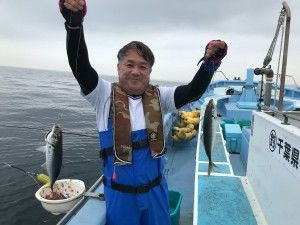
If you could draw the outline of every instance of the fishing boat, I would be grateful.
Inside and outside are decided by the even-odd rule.
[[[276,73],[268,66],[270,62],[270,53],[266,58],[263,67],[255,69],[251,68],[247,69],[245,81],[238,78],[215,81],[211,83],[199,101],[191,103],[180,110],[191,111],[196,108],[201,109],[200,122],[197,136],[190,140],[175,141],[172,137],[172,128],[178,121],[179,117],[178,113],[167,114],[164,119],[164,124],[167,148],[167,158],[164,173],[169,185],[172,224],[214,225],[219,224],[234,225],[265,224],[280,225],[285,224],[294,225],[298,224],[300,179],[299,158],[300,145],[298,140],[300,136],[300,91],[298,87],[291,88],[285,87],[290,15],[290,9],[284,1],[281,13],[285,20],[285,33],[283,42],[282,71],[280,77],[280,87],[274,82]],[[88,191],[95,196],[84,196],[62,219],[58,224],[79,225],[77,224],[104,225],[106,212],[104,200],[96,196],[104,192],[101,176]],[[207,172],[208,161],[201,138],[205,130],[202,129],[203,117],[206,105],[210,99],[214,99],[220,119],[216,135],[212,158],[215,165],[209,177]],[[262,77],[260,82],[254,81],[256,77]]]

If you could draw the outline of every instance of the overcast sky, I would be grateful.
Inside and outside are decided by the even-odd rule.
[[[85,36],[88,47],[91,64],[99,74],[116,75],[116,54],[121,47],[130,41],[135,40],[143,41],[153,50],[156,60],[152,74],[152,79],[186,81],[191,80],[197,69],[196,65],[198,60],[203,56],[206,43],[213,39],[221,39],[226,41],[229,47],[228,52],[220,68],[228,77],[239,76],[245,77],[247,67],[257,67],[261,66],[274,35],[283,1],[273,0],[181,0],[87,0],[88,12],[84,22]],[[0,0],[1,19],[0,24],[0,65],[69,71],[65,47],[65,38],[64,21],[58,10],[57,0],[31,0],[27,1],[13,0]],[[295,75],[300,85],[300,74],[298,66],[300,62],[300,0],[288,0],[292,15],[287,74]],[[271,64],[276,72],[277,67],[280,38]]]

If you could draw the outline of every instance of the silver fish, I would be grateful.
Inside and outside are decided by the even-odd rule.
[[[59,176],[62,164],[63,152],[62,148],[63,142],[62,130],[60,126],[58,124],[54,124],[51,131],[45,136],[46,146],[46,166],[47,172],[50,178],[50,186],[52,190],[53,186],[58,177]]]
[[[205,151],[209,161],[208,168],[208,174],[209,176],[212,170],[212,169],[215,165],[212,161],[212,153],[214,145],[216,135],[217,125],[217,112],[215,104],[213,99],[210,99],[210,100],[207,105],[205,111],[203,123],[203,140]]]

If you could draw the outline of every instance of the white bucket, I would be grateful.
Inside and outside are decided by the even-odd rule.
[[[60,180],[57,180],[54,185],[53,187],[53,191],[59,194],[59,193],[68,198],[64,199],[58,200],[50,200],[46,199],[46,196],[51,194],[52,193],[51,188],[46,185],[42,186],[35,194],[35,196],[41,203],[44,209],[50,212],[55,215],[58,215],[62,213],[67,213],[82,197],[86,189],[85,190],[85,185],[83,181],[74,179],[64,179]]]

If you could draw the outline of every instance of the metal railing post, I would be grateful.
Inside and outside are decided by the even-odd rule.
[[[286,71],[287,59],[288,51],[289,37],[290,29],[291,13],[290,9],[286,2],[283,2],[283,7],[285,11],[286,15],[285,37],[284,40],[283,58],[282,67],[280,86],[279,100],[278,105],[278,110],[281,111],[282,111],[283,107],[283,99],[284,95],[285,79]]]

